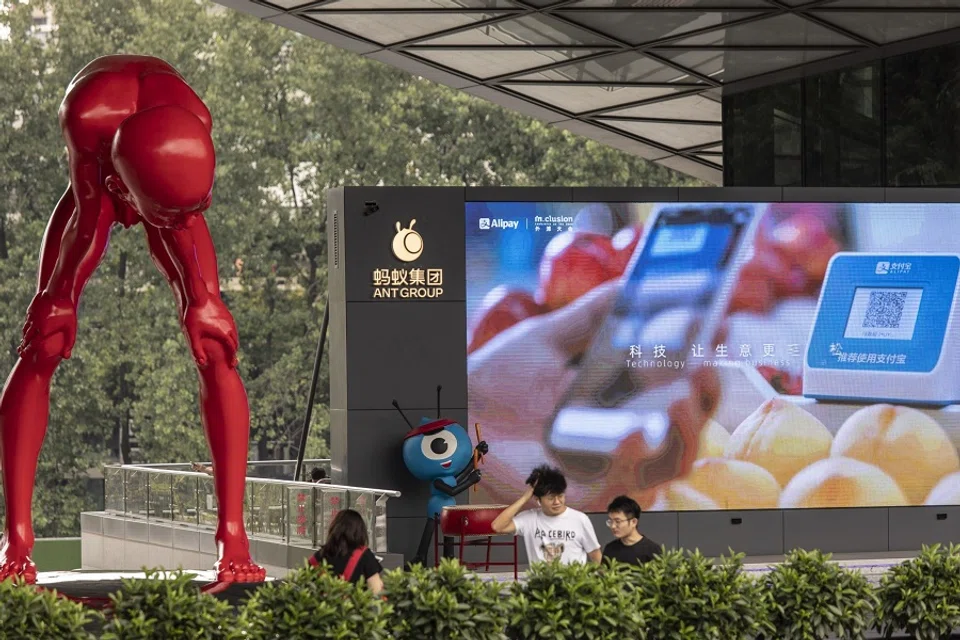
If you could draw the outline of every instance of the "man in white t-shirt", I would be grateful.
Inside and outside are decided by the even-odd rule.
[[[559,560],[562,564],[593,562],[599,564],[603,555],[593,526],[586,514],[566,506],[565,502],[566,480],[561,471],[544,465],[535,469],[527,480],[527,490],[518,500],[504,510],[492,523],[493,531],[503,534],[512,534],[523,537],[528,558],[531,563],[535,562]],[[536,498],[540,508],[519,512],[532,498]]]

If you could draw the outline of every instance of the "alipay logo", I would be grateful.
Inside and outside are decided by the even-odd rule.
[[[492,229],[519,229],[519,220],[508,220],[497,218],[492,219],[488,218],[479,218],[479,229],[483,230]]]
[[[876,264],[875,274],[880,275],[884,275],[889,273],[890,267],[890,263],[886,261],[881,261]]]

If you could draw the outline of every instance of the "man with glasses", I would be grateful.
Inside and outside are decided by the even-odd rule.
[[[597,564],[601,562],[601,550],[592,524],[586,514],[565,506],[566,479],[559,470],[544,465],[534,469],[526,481],[527,489],[519,499],[503,511],[491,524],[493,531],[500,534],[511,534],[523,538],[530,563],[558,561],[562,564],[583,563],[589,562]],[[535,498],[540,508],[521,511],[530,500]]]
[[[638,525],[641,509],[637,502],[626,496],[622,495],[613,499],[607,508],[608,518],[606,522],[616,539],[605,546],[603,550],[603,559],[609,558],[625,564],[643,564],[650,561],[661,552],[661,546],[638,531]]]

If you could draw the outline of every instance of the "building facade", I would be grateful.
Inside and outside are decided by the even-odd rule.
[[[824,72],[723,97],[724,181],[725,186],[901,187],[952,187],[960,185],[960,44],[950,44],[883,58],[865,64]]]

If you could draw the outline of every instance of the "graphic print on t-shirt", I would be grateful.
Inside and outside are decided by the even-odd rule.
[[[562,557],[565,546],[564,541],[572,541],[576,539],[576,532],[571,530],[564,530],[544,529],[537,527],[534,533],[534,537],[540,541],[540,547],[541,555],[544,561],[549,562]]]
[[[564,546],[563,543],[550,543],[543,541],[540,546],[541,553],[544,561],[549,562],[561,558],[564,550]]]
[[[538,509],[532,509],[518,514],[514,519],[516,534],[523,537],[528,557],[531,561],[542,561],[549,562],[557,560],[564,564],[587,561],[587,553],[600,548],[592,526],[586,515],[573,509],[567,508],[558,516],[547,516]]]

